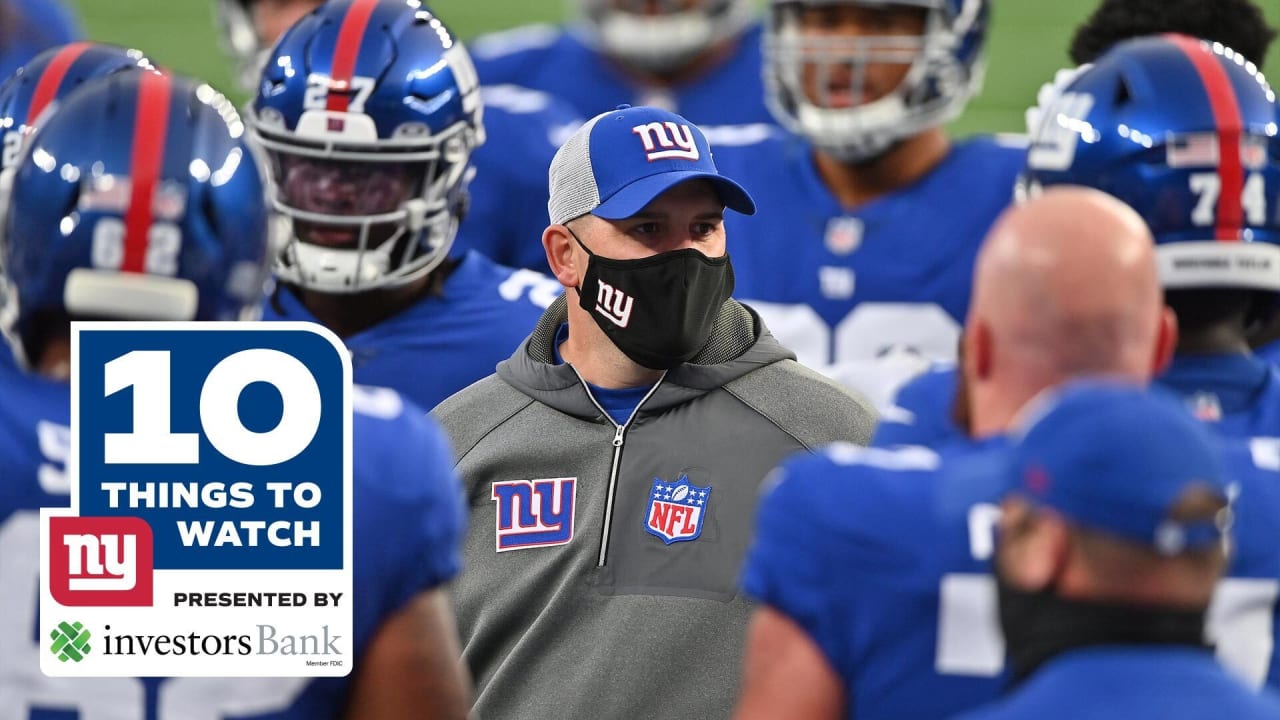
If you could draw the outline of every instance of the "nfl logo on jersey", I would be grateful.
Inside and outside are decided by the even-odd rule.
[[[1193,416],[1204,422],[1221,422],[1223,413],[1218,396],[1211,393],[1199,392],[1187,399],[1187,406]]]
[[[645,528],[647,532],[661,539],[668,545],[677,542],[694,540],[700,535],[711,488],[692,485],[685,474],[673,483],[668,483],[659,478],[654,479],[645,521]]]
[[[857,217],[831,217],[826,228],[825,243],[829,251],[836,255],[848,255],[858,248],[861,243],[863,234],[863,223]]]

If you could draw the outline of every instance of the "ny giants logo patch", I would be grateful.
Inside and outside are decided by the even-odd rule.
[[[645,530],[669,545],[676,542],[691,541],[698,538],[702,529],[711,488],[692,485],[686,475],[681,475],[674,483],[668,483],[659,478],[654,479],[645,519]]]
[[[493,483],[491,498],[497,503],[496,524],[496,552],[563,545],[572,541],[576,492],[576,478],[503,481]]]

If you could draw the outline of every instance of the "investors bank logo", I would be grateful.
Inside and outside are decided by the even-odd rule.
[[[52,642],[50,649],[53,655],[60,661],[65,663],[69,660],[79,663],[91,650],[89,643],[91,633],[79,622],[69,623],[64,621],[59,623],[55,629],[51,631],[51,638]]]

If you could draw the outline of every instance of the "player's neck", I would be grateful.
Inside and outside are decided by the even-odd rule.
[[[355,294],[333,294],[314,291],[303,288],[294,288],[294,292],[307,310],[323,325],[343,339],[366,330],[405,310],[427,295],[439,293],[444,281],[457,263],[447,261],[439,268],[423,278],[403,286],[376,290]]]
[[[33,369],[37,374],[55,381],[69,381],[71,374],[71,341],[69,335],[59,335],[50,338],[46,341],[40,354],[33,364]]]
[[[736,51],[741,37],[735,36],[718,44],[698,55],[688,62],[675,68],[658,72],[645,70],[614,61],[615,66],[632,79],[646,86],[664,89],[672,88],[687,84],[708,73],[725,62]]]
[[[594,386],[611,389],[620,389],[651,386],[661,378],[663,371],[646,368],[634,362],[617,348],[580,307],[569,303],[569,336],[559,348],[561,357],[574,368],[583,379]]]
[[[1240,322],[1233,321],[1210,325],[1200,328],[1180,330],[1175,355],[1190,355],[1246,353],[1251,351]]]
[[[943,161],[950,149],[950,141],[942,128],[933,128],[898,143],[878,157],[859,163],[847,163],[818,151],[813,154],[815,168],[823,182],[843,207],[851,209],[916,182]]]

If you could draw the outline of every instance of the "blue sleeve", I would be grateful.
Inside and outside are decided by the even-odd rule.
[[[23,0],[15,4],[18,11],[23,15],[27,26],[24,30],[38,37],[46,48],[74,41],[83,36],[76,16],[68,6],[60,0]]]
[[[356,625],[376,623],[376,619],[400,608],[417,593],[440,586],[458,574],[462,566],[461,548],[465,530],[465,511],[461,483],[453,469],[451,452],[442,431],[419,409],[388,390],[363,390],[359,392],[376,392],[383,398],[393,397],[402,411],[392,418],[355,414],[355,569],[358,617]],[[372,598],[376,592],[376,603],[360,603],[361,597]]]
[[[964,430],[955,422],[954,415],[959,376],[953,365],[931,369],[918,376],[899,390],[890,409],[883,413],[871,442],[874,447],[890,447],[904,445],[935,447],[945,442],[964,437]]]
[[[6,44],[0,50],[0,80],[7,78],[41,52],[47,49],[80,39],[82,34],[74,15],[62,3],[55,0],[10,0],[11,10],[17,14],[19,25],[15,28],[3,28],[0,36]]]
[[[788,461],[778,469],[768,482],[777,484],[761,499],[756,525],[756,532],[744,565],[742,588],[747,595],[785,615],[804,629],[826,656],[832,667],[840,669],[842,653],[839,627],[851,619],[842,617],[837,625],[828,587],[838,569],[828,562],[828,538],[819,523],[819,510],[824,495],[814,492],[822,477],[831,470],[831,462],[819,456],[801,456]]]
[[[480,80],[483,85],[510,83],[521,85],[526,77],[537,69],[542,52],[556,43],[562,31],[553,25],[535,24],[480,36],[467,43]]]
[[[1272,365],[1280,365],[1280,339],[1255,350],[1256,355]]]

